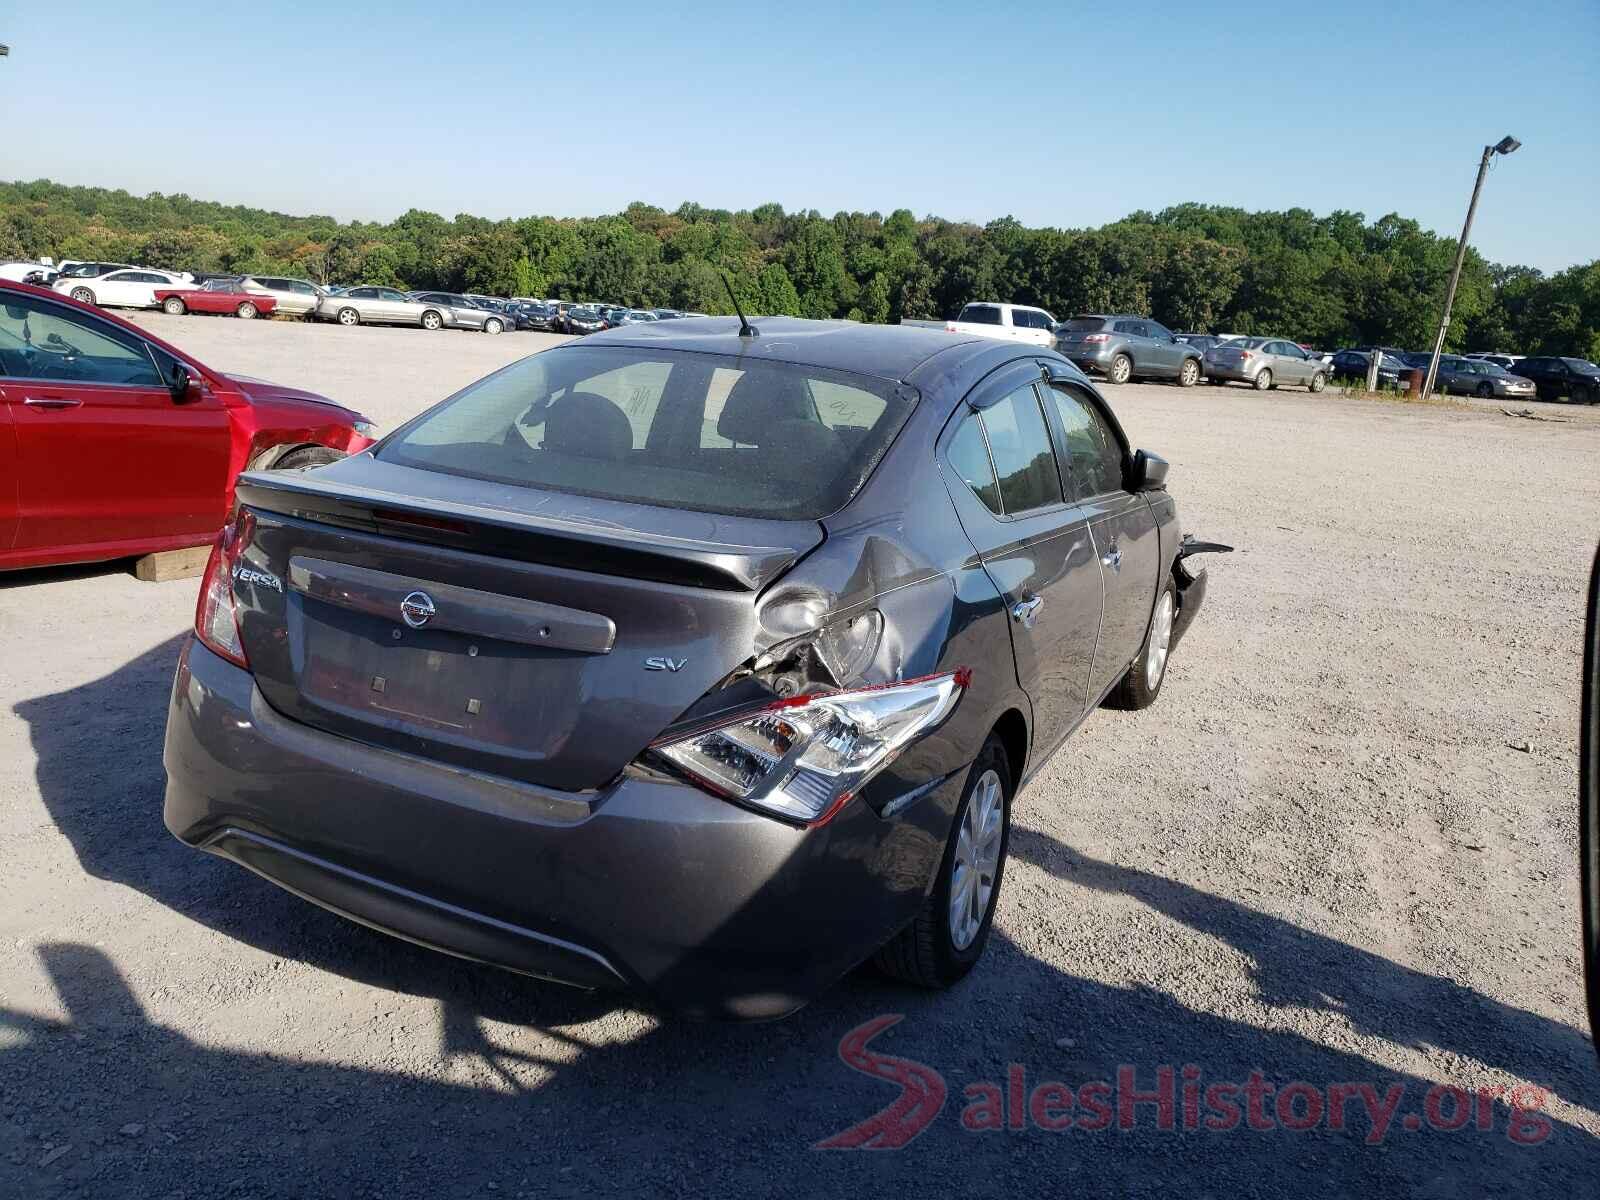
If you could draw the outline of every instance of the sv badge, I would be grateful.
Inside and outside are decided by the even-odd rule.
[[[650,671],[665,671],[676,672],[682,669],[687,663],[687,658],[675,658],[663,656],[656,656],[645,659],[644,668]]]

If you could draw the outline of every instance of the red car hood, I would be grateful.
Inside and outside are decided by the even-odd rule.
[[[309,403],[343,414],[352,422],[367,420],[364,416],[314,392],[251,377],[225,373],[224,378],[235,386],[251,400],[268,402]]]

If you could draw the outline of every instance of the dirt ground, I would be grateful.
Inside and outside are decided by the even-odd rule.
[[[346,923],[230,865],[183,848],[161,826],[161,745],[171,668],[194,607],[195,583],[139,584],[119,565],[0,577],[0,1194],[21,1196],[827,1194],[927,1180],[948,1194],[1590,1196],[1600,1175],[1600,1069],[1583,1026],[1575,874],[1575,768],[1583,582],[1600,528],[1600,411],[1534,404],[1547,421],[1512,419],[1491,406],[1430,407],[1239,389],[1107,388],[1135,443],[1166,455],[1185,528],[1239,549],[1212,562],[1209,597],[1153,710],[1097,713],[1021,797],[995,940],[976,975],[946,995],[910,992],[857,972],[792,1020],[761,1026],[704,1026],[449,959]],[[391,427],[467,381],[555,339],[152,316],[147,324],[215,366],[319,389]],[[898,1152],[811,1148],[888,1106],[905,1086],[927,1127]],[[1175,1071],[1175,1110],[1107,1100],[1107,1130],[1086,1119],[1127,1067],[1142,1092]],[[1016,1097],[1052,1080],[1078,1092],[1078,1126],[1060,1133]],[[1233,1129],[1201,1088],[1250,1081],[1265,1099]],[[904,1014],[870,1043],[881,1058],[840,1059],[845,1034],[885,1014]],[[1455,1088],[1503,1090],[1458,1115]],[[994,1104],[1005,1128],[975,1133]],[[1183,1089],[1208,1098],[1192,1122]]]

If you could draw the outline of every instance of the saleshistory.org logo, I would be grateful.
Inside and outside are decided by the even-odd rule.
[[[1503,1115],[1505,1136],[1517,1145],[1536,1146],[1549,1138],[1553,1125],[1541,1112],[1546,1102],[1545,1090],[1530,1084],[1484,1087],[1472,1091],[1449,1085],[1431,1085],[1422,1096],[1422,1112],[1404,1111],[1409,1086],[1403,1082],[1272,1083],[1257,1069],[1244,1082],[1207,1079],[1199,1065],[1118,1066],[1115,1080],[1097,1079],[1076,1085],[1053,1079],[1029,1085],[1025,1066],[1011,1062],[1002,1081],[976,1081],[962,1088],[961,1130],[972,1133],[1036,1130],[1051,1132],[1149,1129],[1189,1132],[1363,1130],[1366,1145],[1381,1145],[1392,1131],[1493,1132]],[[870,1041],[902,1020],[901,1014],[885,1014],[851,1029],[839,1043],[839,1058],[850,1068],[901,1088],[898,1098],[871,1117],[814,1144],[816,1150],[891,1150],[903,1148],[931,1126],[944,1108],[949,1088],[940,1072],[924,1063],[871,1050]]]

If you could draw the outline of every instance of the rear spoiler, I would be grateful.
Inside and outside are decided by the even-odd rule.
[[[254,509],[371,534],[427,543],[501,558],[682,585],[755,592],[789,568],[809,546],[724,544],[432,498],[422,504],[412,497],[343,482],[326,484],[299,472],[250,472],[240,475],[235,491],[239,502]]]

